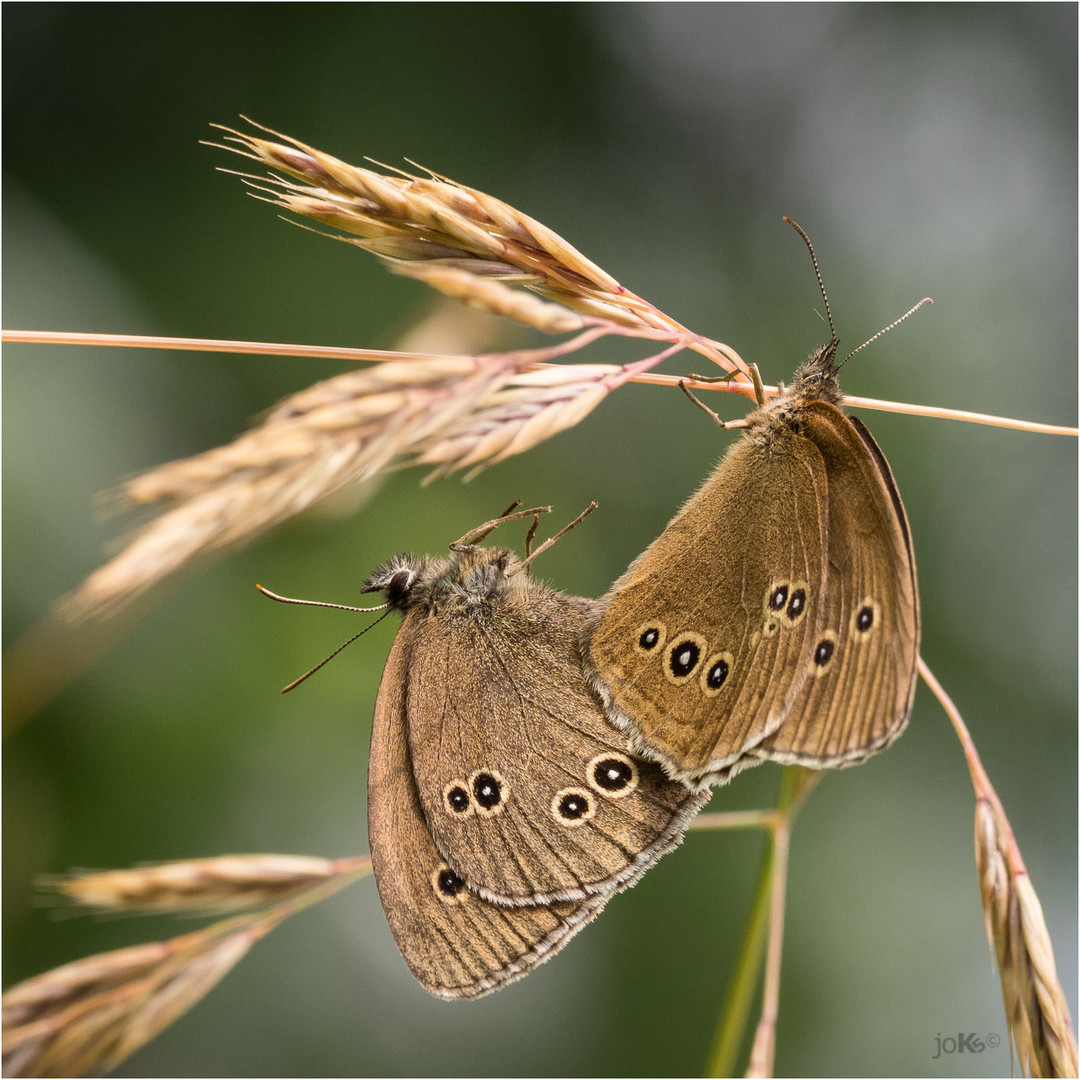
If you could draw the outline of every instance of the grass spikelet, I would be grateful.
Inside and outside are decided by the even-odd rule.
[[[693,334],[624,287],[547,227],[499,200],[435,174],[416,176],[352,166],[291,138],[254,125],[261,134],[246,134],[226,127],[223,148],[276,170],[269,178],[243,177],[271,203],[342,231],[341,237],[389,260],[397,273],[417,278],[455,300],[548,333],[576,332],[576,336],[550,348],[474,356],[356,351],[356,358],[380,361],[377,366],[326,380],[283,401],[256,427],[224,447],[156,468],[125,483],[111,500],[114,505],[153,506],[163,512],[134,534],[125,548],[58,605],[70,622],[107,614],[195,558],[251,538],[351,482],[367,480],[400,463],[437,465],[436,474],[481,468],[527,450],[584,419],[615,387],[648,371],[677,350],[691,348],[731,372],[748,375],[747,365],[726,345]],[[610,333],[670,343],[670,348],[620,368],[583,365],[545,374],[536,370]]]
[[[1010,1042],[1024,1074],[1035,1077],[1077,1077],[1077,1049],[1068,1009],[1058,978],[1050,936],[1039,900],[1028,875],[1013,834],[996,800],[981,796],[976,805],[975,852],[988,939],[998,965]]]
[[[338,871],[333,861],[313,857],[273,855],[238,855],[158,864],[124,870],[79,873],[50,883],[60,895],[78,907],[121,913],[201,912],[237,910],[269,904],[331,878]]]
[[[1007,816],[981,762],[969,732],[953,702],[920,657],[920,673],[946,711],[962,744],[976,796],[975,831],[975,854],[981,898],[989,943],[998,965],[1010,1044],[1024,1074],[1035,1077],[1076,1077],[1078,1068],[1077,1045],[1065,996],[1058,979],[1050,936],[1038,897],[1031,882]]]
[[[345,232],[342,238],[384,258],[431,263],[524,286],[572,310],[587,315],[601,315],[613,323],[632,328],[671,328],[674,322],[635,295],[546,226],[498,199],[439,176],[386,175],[368,168],[353,166],[296,140],[247,121],[273,139],[214,124],[225,133],[223,148],[251,159],[292,179],[245,177],[264,198],[283,209]],[[441,290],[450,280],[432,276],[426,281]]]
[[[177,878],[201,877],[204,896],[220,898],[229,891],[250,901],[259,888],[276,901],[263,909],[226,919],[180,937],[88,957],[24,981],[2,994],[4,1077],[66,1077],[108,1073],[195,1005],[242,959],[252,945],[288,917],[371,873],[369,855],[332,861],[302,857],[254,855],[202,860],[115,873],[111,885],[104,881],[111,875],[99,873],[95,896],[117,910],[162,910],[164,905],[128,901],[138,890],[130,877],[120,886],[123,874],[142,876],[144,899],[173,867]],[[180,896],[176,909],[188,908],[174,882],[167,882],[160,893]],[[280,887],[289,881],[291,894],[283,898]]]
[[[3,995],[4,1034],[3,1038],[4,1076],[64,1077],[108,1072],[193,1006],[244,956],[251,945],[271,927],[251,923],[214,928],[162,942],[95,956],[54,970],[18,985]]]
[[[124,484],[117,496],[129,505],[172,506],[137,532],[124,550],[95,572],[61,606],[66,617],[76,620],[104,613],[141,592],[193,558],[252,537],[350,482],[368,480],[397,462],[415,458],[452,467],[473,466],[518,453],[582,418],[620,381],[622,369],[592,366],[580,371],[570,366],[520,381],[527,370],[577,344],[572,342],[550,348],[474,357],[419,356],[337,376],[284,399],[257,427],[225,446],[154,469]],[[499,392],[515,377],[514,408],[508,409]],[[552,402],[551,385],[561,384],[557,403]],[[484,445],[477,432],[491,439]]]
[[[561,306],[518,291],[500,282],[463,270],[439,265],[400,262],[392,265],[394,273],[420,280],[448,296],[462,301],[479,310],[508,318],[523,325],[554,334],[576,331],[584,328],[586,321],[582,316]]]
[[[526,450],[581,421],[605,398],[621,369],[608,365],[580,365],[554,366],[518,375],[487,395],[475,409],[420,445],[414,461],[419,464],[437,464],[441,466],[427,479],[468,468],[470,478],[482,468]]]

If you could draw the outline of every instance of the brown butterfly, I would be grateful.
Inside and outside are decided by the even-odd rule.
[[[477,546],[501,522],[537,512],[506,513],[453,543],[449,558],[398,556],[379,568],[366,580],[363,591],[383,593],[388,605],[404,615],[384,672],[375,709],[369,765],[369,838],[378,891],[395,940],[413,973],[429,991],[446,998],[479,996],[521,976],[555,952],[597,914],[614,893],[629,886],[663,854],[679,843],[688,821],[708,798],[667,779],[660,768],[629,753],[625,737],[611,727],[581,668],[580,636],[597,603],[560,593],[530,579],[529,563],[549,542],[522,561],[510,550]]]
[[[614,723],[630,734],[633,750],[661,763],[668,775],[696,788],[725,782],[742,769],[767,760],[818,768],[853,765],[890,744],[906,726],[914,694],[920,623],[914,554],[905,510],[887,461],[863,422],[843,412],[836,363],[838,341],[834,330],[830,341],[813,352],[778,398],[766,405],[759,383],[759,408],[742,421],[743,436],[661,534],[610,589],[606,610],[589,624],[586,665]]]

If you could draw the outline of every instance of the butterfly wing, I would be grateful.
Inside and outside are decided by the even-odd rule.
[[[891,470],[876,442],[862,423],[823,401],[809,402],[800,412],[806,434],[819,448],[827,464],[829,501],[828,582],[821,625],[806,669],[810,672],[782,725],[752,752],[760,758],[818,768],[854,764],[891,743],[905,727],[914,696],[919,639],[919,606],[914,557],[907,518]]]
[[[581,669],[580,638],[592,602],[569,597],[531,581],[497,590],[478,607],[438,611],[419,621],[409,671],[407,708],[410,751],[421,803],[435,843],[449,864],[484,896],[510,905],[576,899],[629,884],[680,841],[687,822],[705,800],[666,778],[659,767],[629,754],[625,736],[610,726]]]
[[[780,725],[804,679],[827,579],[828,478],[820,451],[785,422],[769,422],[732,447],[707,482],[610,590],[608,607],[591,632],[587,658],[612,720],[631,733],[634,749],[660,762],[670,775],[693,785],[718,779]]]
[[[481,899],[450,870],[430,837],[414,781],[408,745],[405,698],[417,614],[408,616],[398,633],[385,669],[376,703],[369,763],[369,833],[373,867],[382,904],[397,945],[415,977],[432,993],[447,998],[471,998],[490,992],[523,975],[558,951],[577,931],[600,912],[611,893],[598,893],[581,902],[521,907],[503,907]]]

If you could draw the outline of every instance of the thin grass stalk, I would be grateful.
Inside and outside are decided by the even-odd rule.
[[[774,876],[774,848],[771,834],[762,853],[750,915],[743,932],[739,956],[730,980],[709,1053],[705,1073],[706,1077],[730,1077],[735,1075],[736,1062],[745,1038],[747,1026],[757,990],[766,944]]]
[[[783,814],[772,833],[770,848],[771,878],[768,943],[766,950],[761,1012],[752,1044],[746,1077],[755,1079],[771,1077],[774,1071],[776,1030],[778,1015],[788,860],[790,847],[789,819]]]
[[[783,771],[775,825],[772,832],[772,873],[768,944],[766,952],[761,1014],[756,1030],[746,1077],[772,1077],[774,1069],[775,1046],[779,1005],[780,979],[783,945],[787,874],[791,829],[795,816],[809,794],[821,779],[822,773],[797,767],[786,767]]]
[[[22,330],[0,330],[0,341],[16,344],[41,344],[160,349],[263,355],[275,355],[372,362],[425,359],[429,354],[323,346],[78,332]],[[845,404],[853,407],[1002,427],[1034,433],[1078,437],[1080,429],[957,409],[845,395]],[[676,389],[684,381],[689,388],[700,391],[736,393],[753,399],[754,390],[751,386],[738,382],[718,383],[695,380],[692,376],[674,376],[638,370],[625,381]],[[764,385],[766,397],[776,397],[780,391],[778,386]],[[691,335],[686,346],[692,349],[693,343],[704,340]]]
[[[1066,1000],[1057,976],[1052,943],[1042,910],[1002,804],[982,764],[973,741],[958,709],[920,656],[919,673],[945,709],[964,751],[976,797],[975,832],[975,854],[988,941],[998,966],[1011,1049],[1025,1074],[1037,1077],[1076,1077],[1078,1069],[1077,1045]]]
[[[691,823],[690,828],[765,827],[769,833],[768,844],[762,855],[754,897],[740,952],[717,1024],[707,1061],[705,1075],[712,1077],[731,1076],[743,1042],[768,940],[768,962],[762,1010],[752,1051],[748,1075],[771,1075],[779,991],[779,974],[783,937],[783,918],[788,838],[793,820],[805,800],[821,778],[822,774],[798,767],[786,767],[781,774],[781,789],[774,810],[702,814]]]

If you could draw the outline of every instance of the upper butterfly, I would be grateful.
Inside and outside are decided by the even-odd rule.
[[[610,726],[583,673],[579,639],[596,602],[566,595],[531,580],[528,565],[509,550],[476,546],[495,525],[533,510],[496,518],[454,544],[450,558],[395,557],[366,580],[365,591],[379,591],[404,617],[385,668],[375,708],[369,766],[369,834],[374,872],[388,922],[406,962],[427,990],[444,997],[473,997],[500,987],[551,955],[600,911],[611,895],[633,883],[654,861],[679,842],[689,819],[708,798],[667,779],[659,767],[629,754],[626,738]]]
[[[694,790],[726,780],[763,759],[821,769],[855,764],[890,744],[905,728],[914,697],[920,626],[915,564],[908,522],[890,467],[865,425],[841,409],[835,332],[797,371],[789,388],[745,418],[743,436],[652,545],[636,559],[608,593],[606,610],[588,626],[586,666],[613,722],[630,734],[633,748]]]

